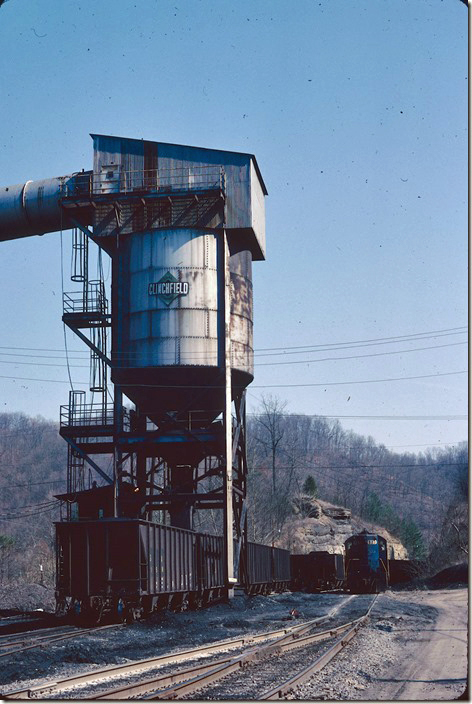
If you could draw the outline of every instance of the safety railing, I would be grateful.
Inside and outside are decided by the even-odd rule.
[[[60,427],[74,427],[103,426],[114,427],[115,419],[113,406],[103,403],[85,403],[86,396],[86,392],[74,390],[69,392],[69,403],[60,406]],[[131,428],[130,421],[130,411],[126,408],[122,408],[121,425],[122,430],[129,432]]]
[[[64,313],[98,313],[106,316],[108,312],[108,303],[103,282],[101,281],[90,281],[84,290],[73,292],[64,292],[63,297],[63,309]]]
[[[68,182],[63,183],[61,188],[63,197],[74,197],[85,194],[92,195],[120,193],[128,194],[138,192],[172,192],[214,190],[225,191],[226,181],[224,166],[177,167],[169,169],[123,170],[117,165],[103,166],[101,172],[78,174]]]
[[[60,406],[60,427],[66,427],[108,426],[113,426],[114,422],[114,416],[113,407],[107,407],[100,403],[96,404],[82,404],[76,407],[72,405],[68,404]]]

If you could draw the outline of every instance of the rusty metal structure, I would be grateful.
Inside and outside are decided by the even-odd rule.
[[[72,229],[72,281],[79,285],[74,292],[64,292],[63,321],[90,350],[90,397],[83,391],[70,391],[68,403],[61,407],[60,432],[68,444],[68,487],[62,498],[68,505],[67,522],[108,519],[157,522],[193,531],[195,512],[211,509],[221,511],[224,542],[224,582],[228,591],[233,587],[246,546],[246,459],[245,394],[253,376],[252,261],[265,259],[264,198],[267,192],[254,155],[248,154],[93,134],[93,169],[61,177],[0,188],[0,241]],[[89,248],[95,245],[111,259],[111,296],[101,275],[92,279],[89,274]],[[103,456],[109,457],[109,469],[104,469]]]

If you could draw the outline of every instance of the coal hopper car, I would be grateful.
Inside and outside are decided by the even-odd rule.
[[[204,534],[142,520],[109,518],[82,522],[63,522],[56,525],[57,593],[58,613],[67,614],[80,622],[93,623],[105,620],[133,620],[147,616],[153,611],[164,609],[178,610],[199,608],[216,602],[227,596],[225,576],[225,553],[223,537]],[[250,543],[247,550],[248,559],[240,562],[239,583],[248,594],[266,594],[287,589],[290,584],[290,556],[288,551],[273,547]]]
[[[326,590],[340,589],[344,587],[345,581],[344,556],[340,554],[332,554],[326,551],[313,551],[308,554],[297,554],[291,555],[291,561],[292,589],[295,591],[303,591],[311,593]]]
[[[56,523],[56,597],[59,615],[65,614],[83,623],[140,619],[157,610],[168,609],[174,610],[193,609],[215,603],[228,595],[225,573],[225,546],[223,536],[211,535],[140,519],[114,518],[111,510],[113,495],[111,487],[101,487],[92,491],[78,492],[75,497],[74,519]],[[240,587],[248,594],[266,594],[287,589],[290,585],[290,556],[287,550],[249,542],[235,562],[235,573]],[[129,488],[121,502],[130,510],[135,499],[131,485],[122,485]],[[236,540],[233,554],[238,555]]]
[[[242,572],[246,575],[240,574],[240,581],[245,582],[247,594],[267,594],[274,591],[283,591],[289,588],[291,583],[290,554],[287,550],[271,546],[260,545],[252,542],[248,542],[245,554],[246,558],[242,565]]]
[[[130,621],[145,616],[158,609],[196,608],[217,600],[225,594],[224,563],[224,546],[222,537],[195,533],[191,531],[141,520],[110,518],[81,523],[65,522],[56,524],[57,588],[57,599],[60,610],[85,622],[99,622],[105,619]]]

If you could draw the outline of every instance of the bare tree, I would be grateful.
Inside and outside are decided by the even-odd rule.
[[[258,436],[258,440],[270,457],[271,464],[272,492],[273,497],[277,494],[277,455],[280,444],[284,436],[283,417],[283,413],[287,404],[272,396],[267,397],[263,396],[261,404],[261,412],[258,416],[257,421],[261,431]]]

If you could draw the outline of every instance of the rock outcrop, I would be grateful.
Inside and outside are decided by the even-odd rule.
[[[299,554],[314,551],[327,551],[331,553],[343,553],[345,540],[352,535],[360,532],[365,529],[376,534],[382,535],[387,541],[389,546],[389,557],[396,559],[407,559],[408,555],[404,545],[383,527],[373,524],[353,515],[349,509],[342,507],[336,506],[328,502],[313,498],[307,495],[301,495],[294,500],[293,507],[293,516],[286,522],[278,543],[282,547],[289,548],[292,553]]]

